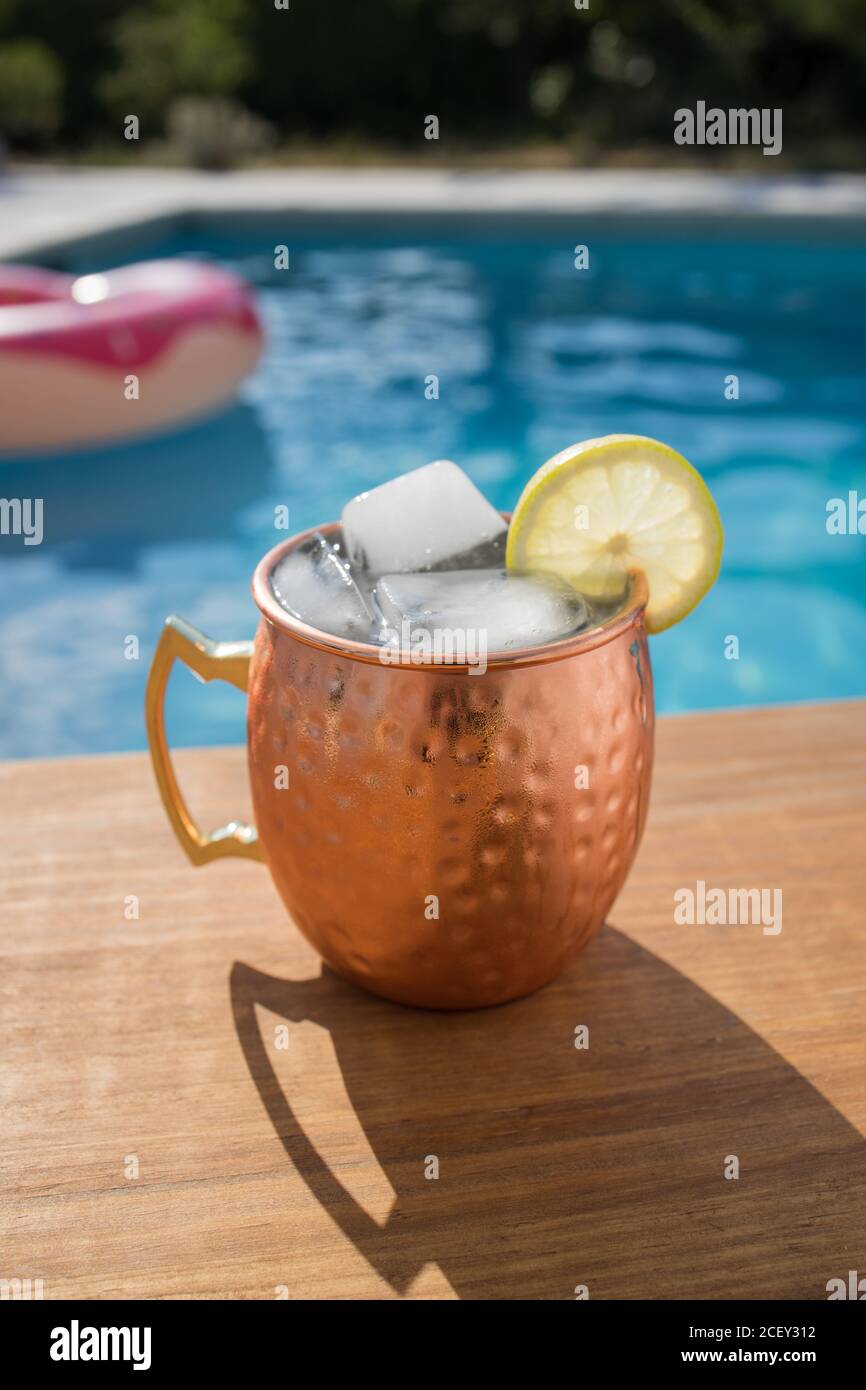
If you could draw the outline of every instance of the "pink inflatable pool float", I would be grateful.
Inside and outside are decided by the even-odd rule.
[[[201,415],[227,400],[256,363],[262,348],[261,328],[250,289],[236,277],[206,263],[164,259],[77,278],[31,267],[0,265],[0,450],[9,453],[119,440],[155,430]]]

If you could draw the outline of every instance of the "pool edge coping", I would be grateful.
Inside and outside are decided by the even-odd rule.
[[[24,165],[0,178],[0,208],[18,221],[11,233],[0,230],[0,260],[50,254],[105,237],[175,230],[183,224],[235,216],[246,219],[333,217],[341,214],[357,218],[429,218],[438,222],[473,217],[517,220],[626,218],[786,226],[807,222],[812,228],[866,227],[866,176],[851,174],[729,174],[690,170],[616,171],[606,170],[465,172],[455,169],[306,169],[253,170],[216,174],[170,169],[45,169]]]

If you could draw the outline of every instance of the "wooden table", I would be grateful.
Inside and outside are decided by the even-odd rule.
[[[190,869],[169,832],[143,755],[0,766],[3,1135],[0,1180],[0,1278],[43,1278],[45,1298],[571,1298],[580,1284],[595,1298],[826,1298],[826,1281],[866,1264],[866,702],[661,720],[650,824],[632,877],[599,937],[559,981],[531,999],[493,1011],[453,1016],[410,1011],[365,996],[327,972],[287,920],[264,868],[241,860]],[[701,880],[713,887],[781,887],[784,929],[774,937],[757,926],[676,925],[673,893]],[[234,749],[180,754],[180,773],[203,820],[213,824],[245,811],[244,753]],[[589,1027],[589,1049],[574,1048],[578,1026]],[[734,1154],[740,1177],[724,1176]]]

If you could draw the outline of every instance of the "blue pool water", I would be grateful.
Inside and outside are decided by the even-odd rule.
[[[80,272],[151,255],[206,256],[233,267],[257,284],[268,337],[266,356],[236,402],[214,419],[172,434],[113,449],[0,462],[0,496],[44,498],[45,540],[39,548],[0,536],[0,757],[45,756],[143,748],[142,697],[149,659],[164,616],[175,610],[213,636],[250,636],[257,620],[248,587],[253,564],[283,533],[274,531],[274,508],[288,504],[293,530],[336,517],[347,496],[407,469],[444,455],[462,464],[498,507],[512,506],[526,478],[545,458],[574,440],[618,430],[650,434],[673,444],[702,470],[719,503],[728,536],[723,571],[716,589],[686,623],[652,641],[658,701],[661,712],[866,695],[866,535],[827,535],[826,502],[854,490],[866,497],[866,256],[854,232],[823,243],[806,235],[561,223],[354,223],[339,219],[314,224],[247,223],[241,235],[213,229],[109,255],[93,250],[54,264]],[[179,672],[170,691],[170,734],[179,745],[240,741],[244,735],[243,696],[226,686],[203,687]],[[590,245],[590,271],[574,270],[574,242]],[[291,247],[291,270],[274,270],[274,245]],[[432,373],[440,379],[439,400],[425,400],[424,381]],[[740,400],[725,400],[725,377],[739,376]],[[124,656],[127,636],[139,637],[139,660]],[[739,660],[725,659],[726,637],[739,640]]]

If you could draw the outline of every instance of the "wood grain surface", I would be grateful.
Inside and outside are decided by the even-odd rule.
[[[866,702],[662,719],[650,823],[632,876],[600,935],[557,983],[527,1000],[483,1013],[444,1015],[402,1009],[360,993],[325,970],[288,920],[263,867],[234,860],[193,871],[162,818],[148,761],[141,755],[0,765],[2,1012],[0,1200],[0,1278],[43,1279],[45,1298],[573,1298],[580,1284],[595,1298],[825,1298],[827,1280],[866,1268]],[[756,925],[676,925],[673,893],[700,880],[712,887],[782,889],[783,930],[773,937]],[[243,750],[180,753],[180,776],[204,823],[249,814]],[[589,1048],[573,1046],[579,1026],[589,1028]],[[739,1178],[724,1177],[730,1155],[739,1161]]]

